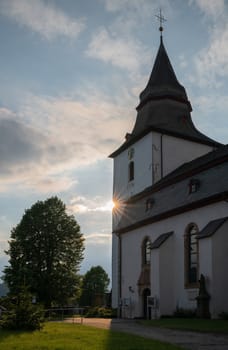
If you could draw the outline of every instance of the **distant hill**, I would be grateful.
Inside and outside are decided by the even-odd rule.
[[[0,283],[0,297],[3,296],[4,296],[8,293],[8,289],[6,285],[7,284],[2,283],[1,285]]]

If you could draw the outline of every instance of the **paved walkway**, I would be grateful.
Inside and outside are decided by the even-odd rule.
[[[153,327],[147,327],[140,324],[135,320],[117,319],[109,319],[83,318],[83,324],[100,328],[111,329],[115,331],[119,331],[133,334],[145,337],[147,338],[151,338],[170,343],[180,346],[184,349],[195,350],[228,350],[228,335],[205,334],[201,333],[193,332],[189,332],[174,330],[164,329]]]

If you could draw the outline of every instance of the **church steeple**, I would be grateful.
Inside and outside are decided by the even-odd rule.
[[[185,89],[178,81],[170,61],[163,43],[163,39],[161,34],[160,41],[160,45],[150,77],[146,87],[140,94],[140,103],[136,110],[140,109],[150,100],[158,100],[162,98],[168,98],[187,103],[191,111],[191,106],[188,100],[187,95]]]
[[[193,123],[191,116],[192,107],[189,101],[184,87],[179,82],[174,71],[163,43],[163,38],[161,34],[159,48],[149,80],[145,88],[140,95],[140,102],[137,108],[137,112],[138,112],[135,125],[131,134],[126,143],[133,142],[135,138],[138,138],[151,131],[156,131],[165,134],[181,138],[190,140],[215,147],[219,145],[217,142],[209,138],[196,129]]]
[[[178,81],[174,71],[163,43],[163,24],[166,20],[162,14],[161,7],[160,9],[160,13],[156,16],[160,23],[159,32],[160,30],[160,45],[150,77],[147,85],[145,89],[141,92],[140,97],[140,103],[137,109],[139,110],[147,101],[151,99],[155,100],[161,98],[169,98],[186,103],[192,111],[190,103],[188,100],[186,92],[184,87]]]
[[[177,138],[191,141],[211,147],[217,147],[221,145],[200,132],[193,123],[191,116],[192,107],[189,101],[184,87],[179,82],[174,71],[163,43],[163,38],[161,34],[159,48],[149,80],[145,88],[140,95],[140,103],[136,109],[138,113],[134,127],[131,133],[127,133],[126,139],[123,145],[110,155],[110,157],[114,157],[123,151],[150,132],[154,131],[163,134],[173,136]]]

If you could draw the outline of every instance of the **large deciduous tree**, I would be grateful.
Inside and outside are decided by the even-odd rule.
[[[44,201],[37,201],[30,209],[26,210],[20,222],[11,232],[11,239],[9,243],[9,250],[6,252],[9,256],[9,266],[4,269],[4,279],[8,286],[11,294],[15,294],[19,292],[22,286],[27,286],[39,302],[43,303],[47,307],[54,305],[63,305],[72,297],[74,297],[79,287],[79,275],[78,273],[83,256],[84,246],[84,239],[77,222],[73,216],[67,214],[65,205],[58,197],[52,197]]]
[[[104,300],[105,294],[108,290],[108,287],[110,280],[107,273],[106,272],[101,266],[96,266],[94,267],[90,267],[92,268],[88,271],[86,273],[83,277],[82,282],[82,292],[80,300],[80,304],[83,306],[95,306],[104,304]]]

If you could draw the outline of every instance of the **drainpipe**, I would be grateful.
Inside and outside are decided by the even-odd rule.
[[[122,282],[122,243],[121,236],[122,235],[118,234],[118,304],[119,302],[118,309],[118,317],[121,318],[122,316],[122,285],[121,280]]]
[[[163,178],[163,134],[161,134],[160,139],[160,145],[161,155],[160,153],[161,159],[160,157],[161,165],[161,178]]]

